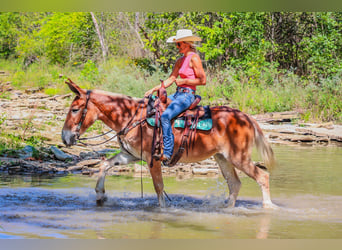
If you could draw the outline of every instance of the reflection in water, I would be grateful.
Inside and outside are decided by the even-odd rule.
[[[184,239],[242,239],[341,238],[342,230],[341,161],[342,149],[330,148],[298,148],[281,146],[274,148],[280,165],[272,174],[271,191],[274,202],[280,206],[278,210],[262,210],[260,190],[252,180],[242,177],[242,189],[235,208],[226,208],[227,200],[227,188],[222,178],[165,178],[165,186],[171,201],[167,201],[167,208],[160,210],[153,188],[151,178],[144,178],[144,198],[140,197],[140,179],[125,177],[108,177],[106,185],[107,201],[103,207],[96,207],[94,190],[96,178],[77,176],[68,176],[50,179],[26,177],[13,178],[0,176],[0,238],[48,238],[139,239]]]
[[[266,215],[261,217],[260,223],[259,230],[256,235],[256,239],[267,239],[268,237],[268,233],[270,228],[270,224],[271,218],[266,213]]]

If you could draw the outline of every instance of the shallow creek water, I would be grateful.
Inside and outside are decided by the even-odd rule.
[[[319,147],[273,145],[278,165],[271,175],[271,193],[273,202],[280,207],[276,210],[268,210],[262,209],[261,191],[256,183],[248,177],[241,176],[242,185],[235,209],[226,208],[228,190],[223,178],[184,178],[164,177],[165,190],[172,201],[167,200],[167,208],[159,209],[150,177],[143,177],[144,198],[141,198],[140,178],[125,176],[107,176],[105,186],[108,199],[104,206],[96,207],[94,189],[97,178],[77,175],[51,178],[24,176],[0,176],[0,239],[17,238],[60,238],[95,239],[99,238],[122,239],[198,239],[253,239],[257,238],[286,239],[342,238],[342,147]]]

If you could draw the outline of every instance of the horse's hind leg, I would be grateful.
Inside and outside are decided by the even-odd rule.
[[[240,160],[234,161],[236,160],[232,159],[233,162],[236,167],[245,173],[250,177],[254,179],[259,185],[261,189],[263,197],[263,207],[266,208],[276,208],[276,207],[272,202],[270,197],[269,182],[269,173],[262,169],[255,166],[253,162],[249,159],[244,160],[246,161]]]
[[[227,182],[229,190],[229,194],[228,207],[234,207],[241,185],[241,183],[239,177],[238,177],[233,165],[232,165],[230,161],[225,158],[224,155],[218,153],[218,154],[214,155],[214,157],[216,161],[219,165],[222,173]]]

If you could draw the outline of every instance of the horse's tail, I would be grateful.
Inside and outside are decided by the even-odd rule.
[[[260,127],[256,121],[252,118],[252,123],[255,130],[255,141],[257,149],[261,155],[262,158],[269,172],[270,171],[275,167],[275,160],[273,151],[271,147],[267,141]]]

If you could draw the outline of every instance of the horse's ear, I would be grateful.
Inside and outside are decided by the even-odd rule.
[[[76,94],[78,96],[82,96],[80,95],[85,94],[85,90],[82,89],[77,85],[69,78],[68,79],[65,83],[69,86],[70,90]]]

